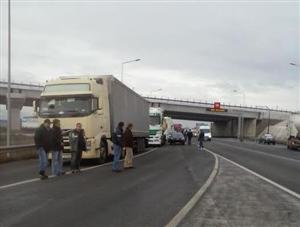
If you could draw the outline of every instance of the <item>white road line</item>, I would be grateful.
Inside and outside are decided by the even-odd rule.
[[[223,144],[222,145],[234,148],[238,148],[240,150],[248,151],[262,155],[268,156],[279,159],[295,162],[299,162],[300,164],[300,160],[296,159],[294,159],[278,155],[276,155],[268,153],[261,151],[255,150],[250,148],[246,148],[233,145],[218,141],[215,143],[219,144]]]
[[[278,188],[291,195],[295,197],[300,200],[300,194],[297,193],[275,182],[253,171],[229,159],[224,157],[224,156],[218,154],[205,148],[205,150],[214,154],[221,158],[244,170],[267,182]]]
[[[174,227],[178,225],[186,216],[192,209],[203,195],[212,183],[216,176],[219,168],[219,164],[218,157],[213,152],[207,151],[210,153],[214,156],[215,160],[215,164],[214,168],[211,173],[209,177],[205,183],[194,195],[184,207],[179,211],[165,227]]]
[[[14,183],[6,185],[0,186],[0,190],[9,188],[13,187],[30,183],[40,181],[40,178],[32,178],[34,179],[30,179]],[[100,165],[92,166],[93,167],[82,168],[81,171],[86,171],[101,167],[110,165],[112,164],[110,161],[109,163],[105,163]],[[146,155],[151,153],[156,150],[158,149],[156,148],[154,148],[144,153],[140,154],[134,156],[134,158],[138,158]],[[66,174],[67,175],[71,174],[71,171],[67,171]],[[54,178],[56,176],[52,175],[48,177],[50,178]],[[123,161],[123,158],[122,160],[119,161]]]

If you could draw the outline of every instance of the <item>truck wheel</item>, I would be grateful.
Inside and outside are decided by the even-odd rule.
[[[107,140],[105,135],[104,134],[101,138],[100,145],[100,156],[97,161],[98,164],[102,164],[106,162],[108,157],[108,145]]]
[[[145,138],[137,138],[137,153],[141,153],[145,151]]]
[[[106,149],[103,149],[101,153],[100,152],[100,156],[97,161],[98,164],[104,164],[105,163],[107,159],[107,154],[108,156],[107,151]]]

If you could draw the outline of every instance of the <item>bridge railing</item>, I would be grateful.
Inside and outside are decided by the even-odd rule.
[[[197,100],[180,99],[176,98],[161,97],[151,96],[144,96],[144,98],[149,99],[155,100],[159,100],[171,102],[187,103],[204,105],[208,105],[213,106],[214,104],[213,102]],[[224,107],[237,108],[253,110],[270,111],[268,110],[272,111],[288,113],[294,113],[292,114],[300,113],[297,111],[293,111],[281,109],[277,109],[264,107],[250,106],[239,105],[235,105],[223,103],[220,104]]]

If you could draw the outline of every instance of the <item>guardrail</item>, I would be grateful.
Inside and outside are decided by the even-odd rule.
[[[0,163],[3,163],[12,161],[28,159],[37,158],[37,155],[35,147],[33,144],[28,144],[30,145],[24,145],[6,146],[0,147]]]

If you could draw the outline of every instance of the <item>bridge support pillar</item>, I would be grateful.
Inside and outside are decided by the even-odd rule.
[[[255,119],[244,119],[244,127],[243,131],[244,137],[250,139],[254,139],[256,136],[257,120]]]
[[[238,123],[237,138],[241,141],[243,141],[244,137],[244,132],[243,134],[244,130],[244,119],[242,115],[241,114],[238,118]]]
[[[11,93],[11,130],[20,130],[21,128],[21,118],[20,114],[22,109],[25,102],[25,98],[20,94],[15,93]]]

